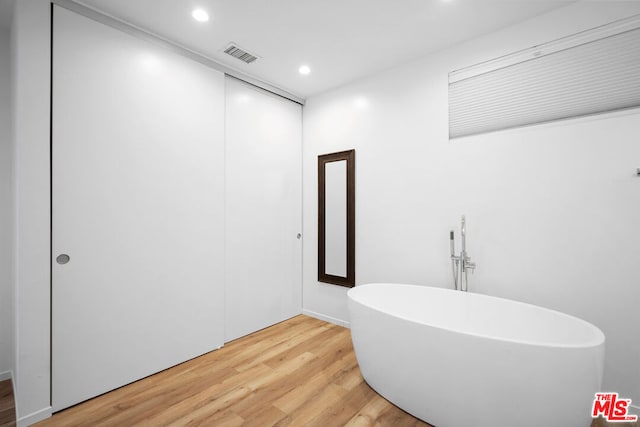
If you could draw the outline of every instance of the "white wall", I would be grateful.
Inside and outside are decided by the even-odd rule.
[[[45,0],[16,1],[12,31],[12,41],[14,114],[13,118],[16,204],[15,208],[16,222],[14,255],[16,351],[15,376],[17,392],[16,403],[18,414],[18,426],[28,425],[50,414],[50,280],[50,169],[49,165],[50,23],[50,0]]]
[[[14,355],[13,334],[13,290],[11,277],[12,273],[12,242],[13,202],[12,179],[12,164],[13,152],[11,144],[11,72],[10,31],[6,29],[0,29],[0,374],[13,370]]]
[[[451,287],[448,230],[455,229],[458,237],[460,214],[467,214],[468,251],[479,267],[470,278],[471,291],[533,303],[579,316],[599,326],[607,336],[607,355],[604,388],[614,390],[640,404],[640,355],[639,328],[640,271],[637,267],[640,236],[640,178],[634,175],[640,164],[640,110],[577,119],[448,141],[447,72],[639,13],[640,3],[581,2],[333,91],[309,99],[304,110],[304,311],[341,323],[348,321],[345,288],[317,282],[317,155],[356,148],[356,283],[397,282]]]

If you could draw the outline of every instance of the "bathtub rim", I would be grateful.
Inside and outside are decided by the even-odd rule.
[[[393,286],[423,288],[427,288],[441,292],[463,292],[461,291],[437,286],[381,282],[377,283],[368,283],[355,286],[347,291],[348,300],[366,307],[377,312],[392,316],[411,323],[458,334],[471,336],[508,343],[538,347],[558,348],[569,349],[587,349],[596,348],[604,345],[606,341],[606,336],[599,327],[581,318],[559,311],[533,304],[496,296],[470,292],[474,298],[480,298],[500,300],[507,303],[526,306],[562,317],[570,319],[572,321],[582,324],[590,329],[594,332],[594,338],[584,343],[574,344],[553,343],[541,341],[530,341],[513,338],[507,338],[499,336],[461,330],[423,322],[398,314],[386,312],[363,302],[353,296],[360,289],[364,287],[386,287]]]

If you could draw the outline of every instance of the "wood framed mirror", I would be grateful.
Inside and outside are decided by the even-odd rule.
[[[355,286],[355,149],[318,156],[318,281],[342,286],[351,287]]]

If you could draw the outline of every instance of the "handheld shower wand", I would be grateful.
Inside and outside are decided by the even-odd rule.
[[[461,219],[461,250],[460,255],[456,256],[455,251],[454,231],[450,230],[450,248],[452,264],[452,268],[454,283],[454,289],[464,291],[468,291],[468,270],[470,269],[475,270],[476,265],[472,262],[466,251],[466,220],[464,214]]]
[[[460,267],[460,290],[464,291],[468,291],[468,280],[466,268],[466,263],[468,259],[466,252],[466,220],[464,215],[462,215],[461,220],[461,244]]]
[[[458,273],[457,275],[458,269],[458,258],[455,254],[455,243],[454,230],[450,230],[450,256],[452,264],[452,270],[454,282],[454,289],[458,291]]]

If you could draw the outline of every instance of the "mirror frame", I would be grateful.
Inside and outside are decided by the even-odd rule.
[[[318,281],[348,287],[355,287],[355,150],[350,150],[327,154],[318,156]],[[325,255],[326,241],[326,194],[325,167],[327,163],[335,162],[338,161],[346,161],[347,213],[346,211],[347,231],[347,277],[328,274],[325,269],[326,265]]]

